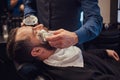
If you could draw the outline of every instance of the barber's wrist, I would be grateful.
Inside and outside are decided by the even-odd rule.
[[[78,35],[74,32],[73,31],[74,37],[74,41],[75,45],[74,43],[75,46],[78,42]]]

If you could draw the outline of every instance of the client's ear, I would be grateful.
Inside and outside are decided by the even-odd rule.
[[[43,49],[42,51],[41,47],[34,47],[31,52],[31,54],[33,57],[37,57],[38,55],[42,54]]]

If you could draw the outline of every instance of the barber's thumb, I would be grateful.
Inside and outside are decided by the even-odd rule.
[[[60,30],[56,30],[52,33],[55,34],[59,34],[65,30],[63,29],[58,29]]]

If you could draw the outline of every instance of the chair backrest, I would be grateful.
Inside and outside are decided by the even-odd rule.
[[[30,63],[26,63],[21,65],[18,67],[18,73],[26,80],[53,80],[50,76],[43,72],[39,69],[38,68],[36,65]],[[39,67],[40,69],[40,66]]]

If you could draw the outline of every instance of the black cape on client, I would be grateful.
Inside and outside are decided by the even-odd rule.
[[[37,70],[34,71],[35,74],[34,78],[38,77],[36,76],[41,76],[46,80],[120,80],[120,63],[110,58],[106,55],[105,51],[100,50],[102,51],[98,53],[95,52],[97,51],[91,52],[83,53],[84,63],[84,68],[76,67],[55,67],[47,65],[43,63],[42,63],[38,65],[37,63],[36,67],[37,65]],[[26,77],[27,77],[28,80],[33,80],[35,79],[31,78],[31,75],[26,75],[28,76],[22,75]]]

